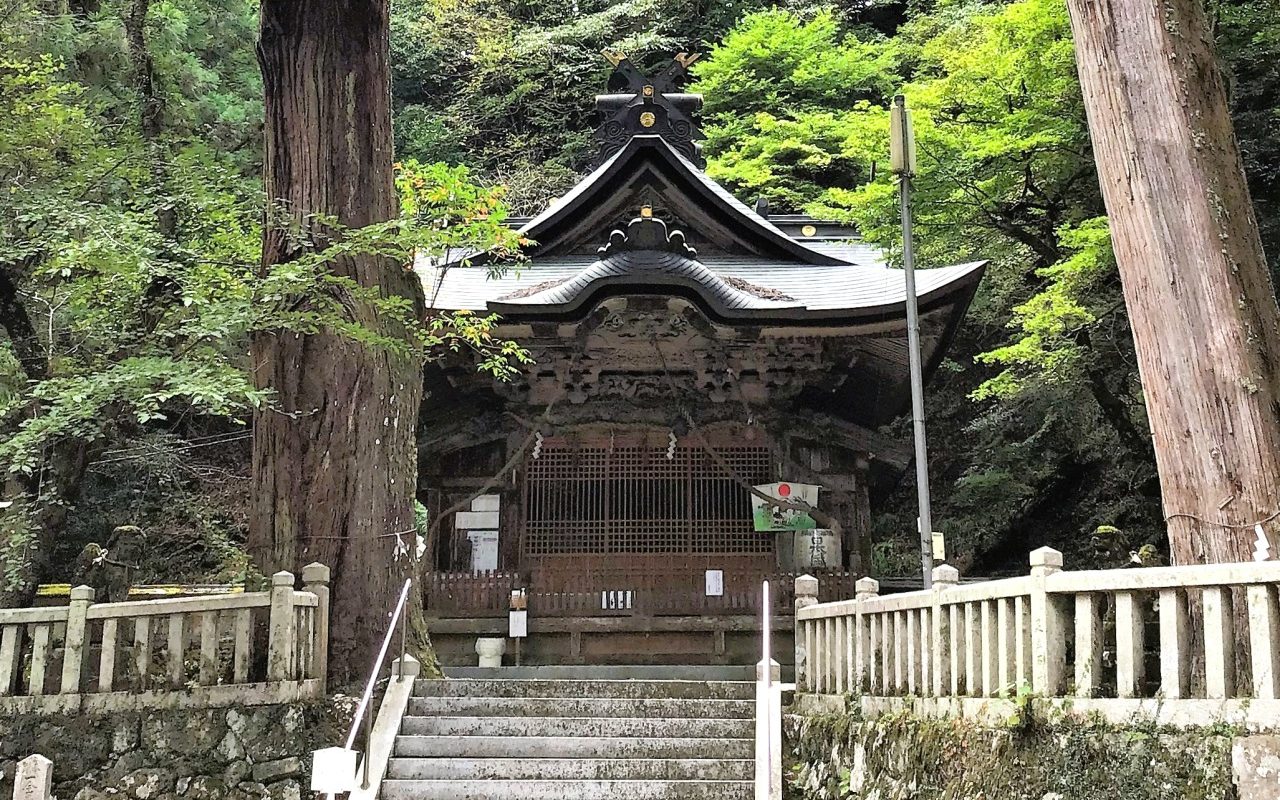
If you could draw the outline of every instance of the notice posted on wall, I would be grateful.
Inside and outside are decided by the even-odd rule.
[[[723,596],[724,591],[723,574],[723,570],[705,570],[705,595],[709,597],[718,597]]]
[[[758,495],[752,494],[754,529],[763,532],[772,531],[811,530],[818,527],[813,517],[803,508],[790,508],[773,504]],[[771,483],[752,487],[762,494],[782,502],[816,508],[818,503],[818,494],[821,487],[816,485],[787,482]]]

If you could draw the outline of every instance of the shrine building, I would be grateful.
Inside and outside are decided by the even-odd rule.
[[[750,208],[704,173],[695,117],[702,98],[679,91],[690,59],[682,55],[652,79],[624,58],[617,62],[607,93],[598,97],[598,166],[535,218],[517,220],[527,260],[493,278],[480,255],[456,264],[418,264],[432,307],[501,315],[500,335],[527,348],[534,360],[516,380],[496,381],[464,354],[429,364],[419,434],[419,498],[434,515],[447,511],[428,542],[424,602],[435,646],[444,664],[475,664],[477,637],[506,637],[511,591],[523,589],[527,603],[528,635],[519,643],[522,663],[749,664],[759,657],[761,582],[770,579],[780,653],[788,653],[792,579],[802,572],[819,573],[824,600],[852,596],[852,583],[870,569],[870,501],[898,481],[910,459],[910,444],[879,432],[910,406],[904,275],[849,227],[800,215],[770,215],[763,200]],[[979,284],[985,262],[919,270],[917,280],[925,378],[936,370]],[[761,531],[752,511],[765,496],[796,500],[816,530]],[[818,486],[815,506],[801,498]]]

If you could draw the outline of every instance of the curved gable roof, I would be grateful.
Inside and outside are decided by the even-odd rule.
[[[546,210],[525,224],[519,232],[536,243],[526,252],[532,257],[567,254],[598,242],[613,227],[615,219],[633,216],[637,209],[627,207],[626,188],[647,183],[656,184],[665,201],[671,204],[687,227],[709,238],[735,242],[743,255],[754,255],[802,264],[840,264],[841,260],[803,245],[757,214],[682,156],[659,136],[637,136]]]

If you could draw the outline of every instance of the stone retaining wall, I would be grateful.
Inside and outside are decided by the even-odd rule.
[[[790,800],[968,800],[979,798],[1014,800],[1270,800],[1280,797],[1276,784],[1278,772],[1264,766],[1275,762],[1274,736],[1238,737],[1227,727],[1181,730],[1080,722],[1045,725],[1012,720],[1003,728],[985,727],[960,719],[883,716],[872,722],[847,714],[784,717],[786,752],[786,797]],[[1233,747],[1238,772],[1250,772],[1238,788],[1233,780]],[[1260,755],[1256,744],[1266,745]]]
[[[55,795],[59,800],[104,800],[108,798],[135,798],[139,800],[297,800],[307,795],[312,750],[341,743],[351,711],[349,703],[311,702],[238,708],[113,713],[109,715],[32,715],[0,717],[0,798],[11,798],[16,761],[37,752],[53,760]]]

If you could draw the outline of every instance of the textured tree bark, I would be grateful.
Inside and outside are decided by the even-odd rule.
[[[257,385],[276,391],[275,407],[256,414],[253,447],[253,490],[250,549],[264,573],[320,560],[334,569],[330,665],[335,681],[353,678],[368,669],[408,564],[393,559],[396,532],[411,538],[416,467],[413,439],[423,382],[418,360],[383,349],[367,348],[326,332],[308,336],[268,332],[255,337],[252,349]],[[264,230],[263,271],[296,258],[310,247],[323,248],[332,235],[309,216],[329,214],[349,229],[387,220],[398,214],[393,180],[388,55],[388,0],[335,0],[331,2],[264,0],[258,52],[264,81],[266,122],[265,183],[271,207]],[[386,258],[359,256],[331,260],[330,271],[391,295],[422,299],[413,274]],[[368,305],[348,296],[342,300],[352,320],[394,335],[396,321],[377,318]]]
[[[1280,313],[1265,262],[1202,0],[1068,0],[1076,41],[1077,60],[1099,172],[1135,342],[1154,443],[1173,560],[1177,564],[1250,560],[1254,523],[1265,519],[1275,531],[1280,477]]]

